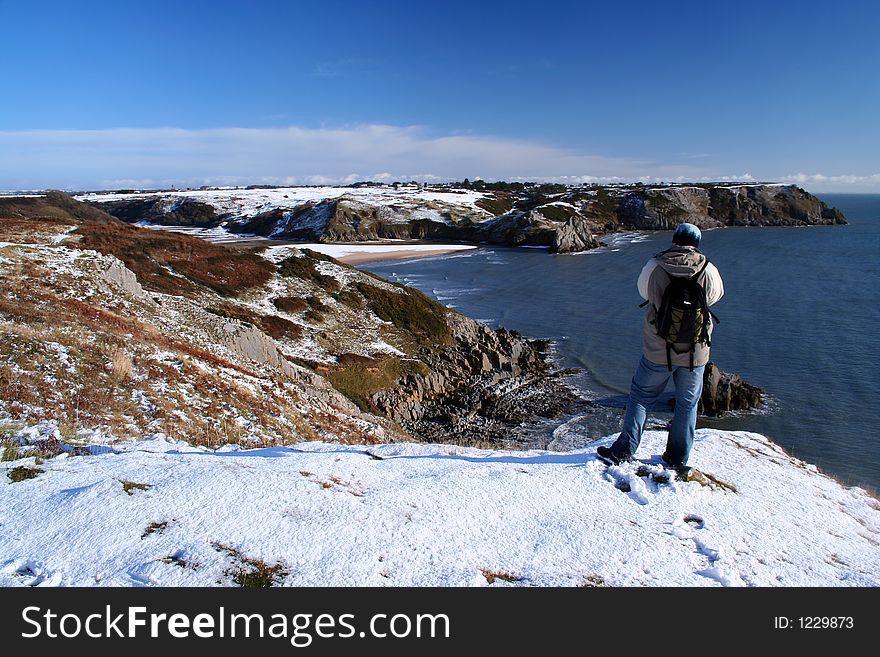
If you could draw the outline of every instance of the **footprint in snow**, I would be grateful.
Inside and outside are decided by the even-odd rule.
[[[605,478],[614,483],[615,487],[622,492],[627,493],[638,503],[644,505],[649,504],[649,495],[659,493],[662,487],[672,484],[674,473],[658,463],[646,462],[648,463],[633,462],[607,466],[603,474]]]
[[[629,495],[633,500],[642,505],[648,505],[647,488],[645,482],[632,471],[623,466],[609,466],[604,473],[605,478],[613,482],[616,489]]]
[[[714,580],[723,586],[745,586],[746,584],[729,563],[730,559],[727,550],[723,547],[713,547],[713,541],[703,533],[707,523],[701,516],[694,514],[689,514],[674,521],[672,529],[672,534],[682,540],[692,543],[695,552],[699,559],[701,567],[695,573]]]
[[[61,573],[57,573],[45,567],[42,563],[32,559],[20,558],[11,561],[4,565],[0,571],[4,574],[11,575],[20,581],[22,585],[32,587],[59,586],[62,579]]]

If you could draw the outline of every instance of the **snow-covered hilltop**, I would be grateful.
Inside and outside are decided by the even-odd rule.
[[[318,203],[343,197],[351,201],[381,207],[396,207],[417,209],[426,204],[435,203],[452,208],[479,211],[476,202],[486,197],[486,193],[469,190],[433,190],[420,186],[405,185],[396,187],[390,186],[375,186],[353,187],[325,186],[271,188],[221,188],[159,192],[89,193],[74,197],[78,200],[99,203],[121,201],[161,199],[165,212],[170,212],[184,200],[189,199],[210,205],[220,213],[238,217],[252,217],[262,213],[278,209],[292,209],[307,203]]]
[[[666,230],[686,220],[704,228],[731,225],[793,225],[846,223],[842,214],[796,186],[770,184],[565,187],[561,185],[487,184],[480,181],[463,188],[447,185],[428,187],[418,185],[189,190],[148,193],[96,193],[77,196],[127,222],[223,229],[233,233],[306,241],[337,242],[400,239],[455,240],[477,243],[544,246],[555,252],[583,251],[600,245],[596,236],[625,229]]]
[[[446,445],[391,444],[362,447],[321,442],[243,451],[230,446],[214,452],[164,438],[115,445],[91,456],[62,455],[43,461],[35,478],[0,486],[0,585],[157,586],[271,585],[416,586],[877,586],[880,582],[880,504],[861,490],[845,488],[756,434],[699,430],[694,461],[707,475],[700,481],[671,481],[657,464],[666,434],[648,431],[642,450],[648,465],[608,467],[595,459],[593,447],[568,453],[486,451]]]

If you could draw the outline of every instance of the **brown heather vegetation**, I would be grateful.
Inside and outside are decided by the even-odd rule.
[[[260,322],[260,328],[271,337],[275,339],[285,339],[295,341],[302,339],[303,335],[303,330],[301,326],[276,315],[266,315],[261,317]]]
[[[78,202],[68,195],[61,192],[51,192],[44,196],[25,198],[20,197],[0,198],[0,217],[5,225],[10,218],[30,222],[37,220],[48,223],[61,224],[78,224],[84,221],[103,223],[116,221],[113,217],[98,209],[83,203]]]
[[[305,299],[286,296],[288,297],[279,297],[272,300],[273,305],[280,311],[290,313],[292,314],[302,312],[308,309],[309,306]]]
[[[118,222],[104,225],[82,224],[76,232],[82,237],[79,246],[115,256],[121,260],[136,274],[144,289],[193,297],[202,285],[224,296],[235,296],[251,288],[265,284],[273,275],[273,265],[260,256],[208,243],[198,238],[174,233],[139,228]]]
[[[258,255],[213,244],[192,236],[140,228],[126,224],[97,209],[60,192],[51,192],[44,197],[0,199],[0,228],[6,241],[15,242],[30,241],[19,238],[35,232],[59,232],[59,226],[77,225],[78,246],[118,257],[136,274],[142,286],[148,290],[193,297],[201,285],[224,296],[235,296],[246,290],[267,283],[274,271],[273,265]]]
[[[0,269],[0,414],[24,425],[49,420],[57,421],[65,442],[74,440],[81,429],[98,429],[112,436],[146,435],[157,431],[213,448],[225,443],[243,443],[262,446],[295,442],[330,435],[352,442],[362,442],[362,435],[337,417],[320,413],[313,405],[301,404],[299,393],[288,383],[234,362],[156,327],[132,310],[108,305],[76,291],[77,279],[42,268],[38,261],[29,261],[27,278],[22,278],[22,267]],[[278,317],[260,318],[277,334],[294,335],[300,327]],[[156,359],[157,349],[174,355],[177,360]]]
[[[213,448],[230,442],[264,446],[323,438],[352,444],[377,442],[379,438],[348,419],[349,410],[311,398],[296,380],[286,380],[278,371],[227,358],[188,338],[188,332],[166,328],[153,314],[164,310],[146,306],[135,297],[119,296],[90,273],[89,265],[72,274],[38,252],[10,248],[12,263],[0,268],[0,415],[22,426],[49,420],[57,423],[63,442],[76,444],[83,431],[102,431],[108,438],[147,435],[158,432]],[[133,227],[60,193],[33,199],[0,199],[0,241],[41,244],[73,227],[63,245],[115,255],[131,269],[144,289],[188,297],[192,303],[223,318],[247,322],[275,339],[301,340],[304,327],[277,315],[263,315],[233,301],[233,297],[269,281],[277,266],[252,253],[226,249],[189,236]],[[307,312],[317,317],[331,309],[317,294],[330,293],[336,301],[361,310],[367,303],[359,291],[342,288],[336,279],[319,273],[315,264],[333,259],[308,251],[303,259],[290,258],[280,269],[315,286],[303,297],[278,297],[274,303],[280,312]],[[369,395],[393,383],[413,367],[393,358],[381,358],[374,363],[343,357],[335,378],[343,392],[364,408],[374,409]],[[418,327],[403,314],[396,321]],[[42,446],[22,447],[27,456]]]

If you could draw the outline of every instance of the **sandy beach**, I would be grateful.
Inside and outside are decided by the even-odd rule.
[[[320,243],[306,243],[269,239],[262,237],[249,235],[245,236],[233,234],[221,228],[208,229],[180,226],[167,226],[149,225],[148,228],[192,235],[227,247],[247,249],[265,247],[273,248],[289,246],[309,249],[332,257],[342,262],[353,265],[388,260],[399,260],[434,256],[479,248],[475,245],[459,244],[447,244],[404,241],[398,242]]]
[[[341,256],[336,259],[342,262],[353,265],[369,262],[392,260],[400,260],[414,258],[443,255],[461,250],[456,248],[436,248],[432,249],[416,250],[412,249],[377,252],[371,252],[363,251]]]
[[[371,262],[390,260],[399,260],[442,255],[459,251],[470,250],[478,248],[474,245],[417,243],[378,243],[294,244],[299,248],[307,248],[332,257],[342,262],[353,265]]]

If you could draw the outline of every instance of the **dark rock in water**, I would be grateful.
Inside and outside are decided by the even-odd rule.
[[[482,223],[471,238],[481,242],[514,246],[551,246],[558,224],[548,219],[539,210],[530,210],[525,212],[510,213]]]
[[[594,238],[586,221],[572,217],[556,230],[553,243],[550,248],[550,253],[573,253],[588,250],[599,246],[599,242]]]
[[[707,416],[717,416],[726,412],[735,411],[753,410],[759,408],[763,401],[764,390],[747,383],[738,375],[722,372],[714,363],[709,362],[704,371],[704,383],[699,408],[699,413]]]

